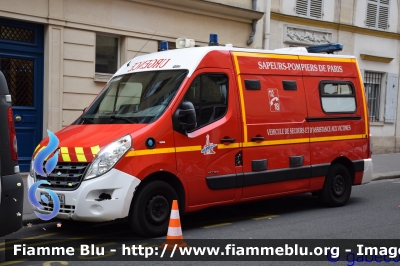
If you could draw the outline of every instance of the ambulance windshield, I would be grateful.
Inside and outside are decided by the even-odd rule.
[[[128,123],[145,124],[153,122],[161,116],[167,108],[187,74],[187,70],[165,70],[163,71],[154,71],[133,73],[115,77],[109,81],[105,88],[88,109],[74,124],[124,124]]]

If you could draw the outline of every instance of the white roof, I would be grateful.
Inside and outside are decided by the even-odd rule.
[[[294,55],[308,55],[317,57],[338,58],[355,58],[354,56],[342,55],[326,54],[308,53],[306,49],[296,47],[296,49],[291,48],[287,48],[272,50],[250,49],[229,47],[217,46],[206,46],[204,47],[200,47],[177,49],[157,52],[136,57],[125,63],[114,75],[115,76],[123,75],[127,73],[148,71],[155,70],[168,70],[185,69],[189,70],[188,76],[190,77],[206,54],[208,54],[210,51],[221,50],[236,52],[243,52],[256,53],[271,54]]]

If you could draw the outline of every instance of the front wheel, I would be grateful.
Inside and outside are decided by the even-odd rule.
[[[161,181],[155,181],[146,185],[137,192],[138,194],[134,196],[128,219],[129,224],[133,231],[139,235],[146,237],[154,237],[165,236],[167,232],[172,203],[173,199],[178,199],[176,192],[168,183]]]
[[[336,207],[343,206],[347,202],[349,198],[351,193],[352,183],[350,174],[347,168],[340,164],[333,164],[330,168],[326,177],[323,189],[320,193],[320,199],[327,205],[331,207]]]

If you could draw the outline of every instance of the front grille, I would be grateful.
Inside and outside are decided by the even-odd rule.
[[[69,190],[74,190],[79,186],[83,179],[83,175],[89,163],[81,163],[63,162],[59,162],[53,171],[46,177],[36,174],[36,181],[44,180],[48,181],[51,185],[41,185],[40,188],[45,188]]]
[[[60,209],[59,213],[64,213],[69,214],[69,213],[73,214],[75,210],[75,206],[74,205],[70,205],[60,204]],[[43,202],[41,202],[41,204],[43,208],[44,211],[52,212],[54,207],[52,202],[47,204]]]

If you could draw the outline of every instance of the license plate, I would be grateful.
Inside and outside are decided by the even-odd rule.
[[[48,193],[41,192],[40,194],[42,199],[42,196],[46,197],[48,199],[49,203],[53,203],[52,199]],[[61,195],[57,194],[58,197],[61,205],[62,204],[64,203],[64,195]]]

